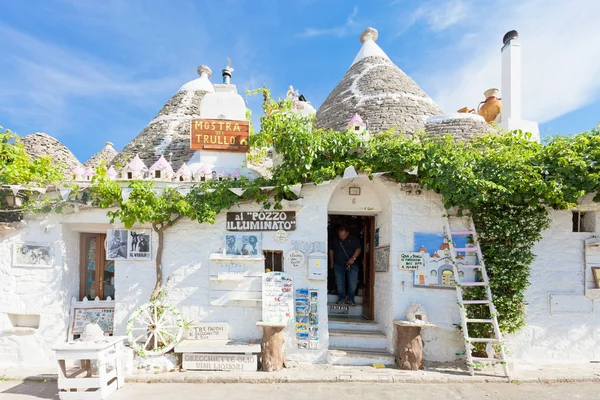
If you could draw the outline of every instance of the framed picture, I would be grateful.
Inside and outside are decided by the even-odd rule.
[[[54,250],[52,244],[34,243],[26,242],[28,243],[15,243],[13,247],[13,267],[27,267],[48,268],[52,268],[54,265]]]
[[[133,229],[128,231],[128,251],[127,256],[129,260],[152,260],[151,243],[151,231],[146,229],[134,230]]]
[[[375,248],[375,272],[387,272],[389,268],[390,256],[390,246],[383,246]]]
[[[257,233],[251,233],[247,234],[229,234],[225,235],[225,244],[224,249],[225,255],[262,255],[262,250],[261,235]]]
[[[600,267],[592,267],[591,270],[592,270],[592,274],[596,287],[596,288],[600,289]]]
[[[106,260],[134,260],[145,261],[152,260],[152,241],[151,230],[147,229],[114,229],[107,230],[106,247]]]
[[[108,260],[127,260],[128,254],[128,231],[124,229],[112,229],[107,231],[106,258]]]

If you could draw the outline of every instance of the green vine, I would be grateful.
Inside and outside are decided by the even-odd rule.
[[[457,208],[459,215],[468,210],[474,218],[502,333],[518,331],[524,324],[525,301],[524,294],[529,284],[530,266],[534,259],[533,247],[550,223],[548,208],[569,209],[585,194],[594,193],[599,201],[600,177],[600,128],[571,137],[559,136],[551,139],[544,145],[529,141],[529,134],[518,131],[478,136],[468,141],[451,137],[434,137],[418,134],[409,137],[390,130],[364,141],[353,132],[339,132],[316,128],[312,116],[303,116],[294,112],[292,102],[272,100],[268,89],[264,88],[251,92],[264,97],[260,132],[251,136],[251,154],[259,157],[272,147],[276,161],[271,179],[210,181],[195,184],[189,194],[183,195],[170,187],[156,194],[156,186],[150,182],[132,182],[128,200],[123,200],[119,184],[106,178],[106,169],[102,167],[92,183],[90,198],[95,207],[112,208],[108,213],[112,220],[119,220],[129,227],[138,224],[151,224],[162,240],[162,232],[183,218],[199,222],[213,223],[217,214],[241,201],[255,201],[267,208],[274,206],[279,208],[281,200],[295,197],[290,188],[297,183],[318,183],[339,177],[348,166],[365,173],[385,172],[388,178],[400,183],[416,183],[440,195],[446,209]],[[491,318],[489,310],[486,305],[471,305],[466,308],[469,318]],[[493,332],[488,324],[477,324],[469,334],[473,337],[491,337]],[[484,286],[465,289],[465,299],[483,299]],[[157,257],[157,286],[154,293],[159,293],[163,275],[159,271],[161,257]],[[247,190],[240,198],[228,190],[235,187]],[[261,186],[274,186],[269,198]],[[407,173],[416,169],[416,174]]]

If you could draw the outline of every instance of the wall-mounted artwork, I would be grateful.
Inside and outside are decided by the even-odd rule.
[[[48,268],[52,268],[54,265],[54,251],[51,244],[35,243],[15,243],[13,247],[13,267],[27,267]]]
[[[414,252],[422,254],[423,260],[422,266],[418,269],[414,271],[414,285],[434,287],[444,286],[453,287],[455,280],[451,258],[450,247],[443,234],[419,233],[414,233]],[[475,272],[471,269],[460,270],[460,265],[477,265],[477,257],[475,253],[463,253],[456,255],[456,261],[459,266],[459,277],[460,281],[476,281]],[[468,239],[465,237],[458,237],[454,239],[456,247],[466,247]]]
[[[375,272],[387,272],[389,268],[390,256],[390,246],[384,246],[375,248]]]
[[[229,234],[225,235],[225,255],[262,255],[262,250],[261,235],[258,233],[253,233],[251,234]]]
[[[107,260],[134,260],[145,261],[152,260],[151,242],[151,230],[147,229],[134,229],[130,230],[122,229],[107,230],[106,256]]]

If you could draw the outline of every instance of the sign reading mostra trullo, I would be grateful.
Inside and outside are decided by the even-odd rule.
[[[190,148],[193,150],[215,150],[235,152],[247,152],[249,149],[249,121],[195,119],[191,121],[191,129]]]
[[[296,215],[295,211],[259,211],[257,212],[227,212],[227,218],[226,229],[229,231],[240,231],[244,232],[251,231],[276,231],[281,230],[288,231],[292,231],[296,229]]]

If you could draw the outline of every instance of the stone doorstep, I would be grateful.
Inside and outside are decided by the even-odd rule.
[[[347,329],[329,328],[329,336],[349,336],[360,337],[377,338],[381,338],[385,339],[386,335],[382,332],[377,330],[369,330]]]
[[[252,343],[240,341],[222,340],[184,340],[175,346],[174,352],[179,353],[221,353],[244,354],[255,354],[261,352],[261,343]]]

